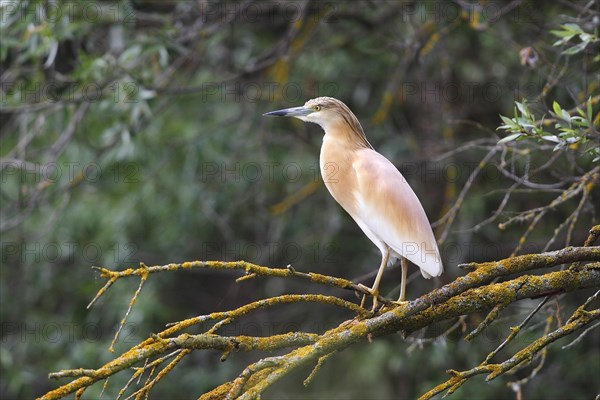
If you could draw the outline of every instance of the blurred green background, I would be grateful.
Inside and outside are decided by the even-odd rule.
[[[114,357],[107,348],[139,282],[119,281],[92,309],[85,307],[104,283],[90,268],[93,264],[113,269],[194,260],[244,260],[268,266],[319,272],[361,281],[370,286],[380,259],[377,250],[329,195],[319,178],[318,156],[322,133],[319,127],[294,120],[261,117],[266,111],[299,105],[319,95],[341,98],[358,116],[372,145],[397,165],[420,198],[431,222],[439,220],[452,206],[474,169],[499,139],[500,114],[513,116],[514,101],[526,99],[541,118],[556,100],[567,110],[598,94],[597,42],[572,57],[561,54],[550,31],[572,22],[598,37],[599,4],[586,1],[453,1],[256,2],[252,1],[136,1],[1,1],[1,58],[2,256],[0,274],[1,359],[0,398],[23,399],[41,395],[61,383],[47,380],[47,373],[67,368],[95,368]],[[446,369],[467,369],[478,364],[538,302],[532,301],[514,305],[476,341],[466,344],[458,334],[430,342],[420,340],[448,327],[440,325],[406,340],[397,335],[356,345],[330,359],[308,388],[301,385],[310,368],[293,374],[266,392],[263,398],[366,399],[414,398],[447,378]],[[493,214],[513,181],[495,167],[508,159],[516,175],[552,159],[553,165],[535,179],[548,186],[591,169],[592,159],[575,147],[557,153],[549,146],[532,142],[521,147],[528,158],[494,156],[478,175],[441,247],[447,271],[437,282],[417,278],[408,285],[408,298],[414,298],[460,275],[457,263],[498,259],[511,254],[527,224],[512,225],[502,232],[496,224],[518,212],[548,204],[558,193],[531,189],[516,193],[496,220],[476,230],[472,228]],[[156,274],[148,279],[115,349],[122,352],[169,322],[214,311],[227,310],[257,299],[285,293],[327,293],[354,300],[354,295],[289,280],[257,279],[235,284],[237,273],[198,271]],[[553,346],[538,377],[523,387],[524,398],[592,398],[598,391],[599,339],[593,334],[567,352]],[[247,364],[266,354],[235,354],[222,364],[217,352],[195,352],[154,389],[150,398],[192,398],[238,375]],[[322,332],[352,316],[330,307],[302,304],[261,311],[226,328],[222,334],[264,335],[299,330]],[[539,252],[578,205],[578,197],[549,212],[528,238],[521,253]],[[455,398],[515,398],[506,382],[528,376],[530,369],[487,383],[480,377],[462,386]],[[534,319],[533,327],[500,356],[508,356],[539,336],[547,315],[566,316],[591,293],[576,293]],[[570,244],[581,245],[598,214],[598,193],[595,188],[574,224]],[[385,274],[382,289],[386,294],[396,290],[401,275],[396,267]],[[111,377],[103,398],[114,398],[129,376]],[[565,246],[565,231],[560,231],[550,250]],[[86,392],[86,398],[99,398],[102,387],[98,384]],[[466,320],[472,329],[481,316]],[[438,238],[446,225],[436,224]]]

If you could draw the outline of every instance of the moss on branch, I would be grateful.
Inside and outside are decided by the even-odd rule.
[[[501,309],[519,300],[600,286],[600,247],[567,247],[558,251],[514,257],[494,262],[467,265],[472,271],[456,280],[413,301],[399,305],[387,304],[374,315],[355,304],[333,296],[315,295],[284,295],[252,302],[233,310],[213,313],[169,324],[165,330],[148,338],[99,368],[66,370],[50,374],[51,378],[76,378],[70,382],[43,395],[40,399],[60,399],[75,391],[80,397],[86,388],[115,374],[133,367],[135,372],[127,385],[120,390],[123,394],[135,377],[149,370],[151,377],[134,394],[142,397],[182,359],[195,351],[216,350],[222,353],[222,361],[237,351],[274,351],[286,348],[291,350],[286,354],[264,358],[246,367],[236,379],[225,383],[202,396],[203,399],[226,398],[254,399],[267,388],[301,366],[313,364],[314,370],[305,382],[310,382],[321,365],[334,354],[357,342],[401,331],[406,334],[441,321],[482,311]],[[258,309],[299,302],[333,305],[353,313],[357,316],[321,334],[306,332],[292,332],[264,337],[224,336],[218,334],[219,328]],[[318,274],[297,272],[292,268],[273,269],[242,262],[196,262],[130,269],[118,272],[97,268],[110,286],[120,278],[138,276],[144,281],[151,273],[201,268],[242,270],[249,274],[287,278],[298,277],[325,285],[354,290],[356,284],[342,279]],[[569,321],[561,331],[543,336],[537,346],[525,348],[504,363],[480,365],[475,372],[454,373],[448,382],[437,387],[451,390],[461,385],[470,376],[488,371],[492,379],[519,364],[532,360],[531,356],[556,339],[585,326],[598,317],[596,311],[588,312],[583,305],[579,313]],[[524,274],[536,269],[542,269],[581,261],[580,267],[544,273],[540,275]],[[208,321],[215,322],[206,332],[199,334],[181,333],[184,329],[202,324]],[[520,275],[502,282],[491,283],[496,279],[512,275]],[[159,367],[168,359],[172,359],[164,368]],[[107,290],[106,284],[97,297]],[[141,285],[133,296],[139,295]]]

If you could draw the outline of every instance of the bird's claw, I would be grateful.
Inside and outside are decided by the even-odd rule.
[[[364,291],[371,293],[372,292],[371,288],[370,288],[365,285],[361,283],[360,283],[356,286],[358,287]]]
[[[371,288],[368,287],[363,284],[358,284],[357,286],[364,291],[368,292],[363,294],[363,295],[360,306],[363,308],[365,308],[366,297],[367,298],[367,293],[369,294],[374,297],[373,298],[373,305],[371,309],[371,313],[375,313],[379,304],[378,300],[379,292],[379,290],[375,291]]]

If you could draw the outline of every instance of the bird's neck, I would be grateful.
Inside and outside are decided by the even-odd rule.
[[[355,126],[351,126],[345,122],[333,123],[321,127],[325,130],[324,144],[329,141],[334,142],[339,146],[345,147],[351,150],[357,150],[363,148],[373,148],[368,141],[359,123]]]

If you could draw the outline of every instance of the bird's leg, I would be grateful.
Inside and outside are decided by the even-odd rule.
[[[401,262],[402,278],[401,282],[400,295],[398,301],[400,303],[405,302],[405,292],[407,275],[408,265],[408,261],[405,257],[401,257]]]
[[[365,308],[365,304],[367,295],[365,294],[363,294],[360,305],[361,308]],[[369,290],[365,285],[361,284],[358,285],[361,287],[361,288]]]
[[[373,304],[372,313],[376,310],[378,303],[377,299],[379,292],[378,288],[384,271],[387,265],[389,259],[390,251],[389,247],[385,246],[385,250],[382,254],[382,259],[381,264],[377,273],[373,286],[370,291],[373,296]],[[365,297],[363,297],[363,301],[361,303],[361,307],[364,303]]]

